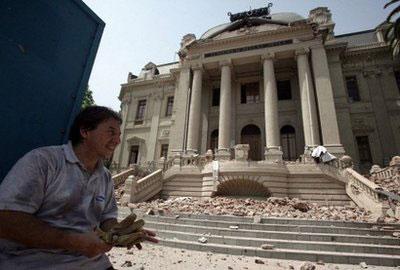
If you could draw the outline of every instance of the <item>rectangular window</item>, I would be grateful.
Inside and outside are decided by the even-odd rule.
[[[160,157],[162,157],[167,158],[168,152],[168,146],[170,145],[166,144],[162,144],[161,147]]]
[[[358,147],[360,162],[363,163],[367,163],[365,162],[372,163],[372,158],[370,150],[369,139],[368,141],[368,136],[356,136],[356,139]]]
[[[358,85],[357,78],[356,76],[348,76],[344,79],[346,79],[346,85],[348,93],[348,97],[350,102],[355,102],[360,101],[359,89]]]
[[[212,91],[212,106],[219,106],[220,100],[220,88],[214,88]]]
[[[129,156],[128,167],[131,164],[137,164],[138,160],[139,150],[139,146],[137,145],[133,145],[132,147],[131,145]]]
[[[168,97],[167,102],[166,112],[165,116],[171,116],[172,114],[173,105],[174,101],[174,97],[173,96],[169,96],[171,97]]]
[[[259,83],[257,82],[253,82],[255,83],[250,83],[242,84],[241,87],[241,103],[244,104],[248,104],[259,103],[260,101],[259,87]]]
[[[277,88],[278,96],[278,100],[290,100],[292,99],[291,90],[291,85],[290,80],[286,80],[282,81],[277,81]]]
[[[400,71],[395,71],[394,73],[398,88],[400,94]]]
[[[135,120],[135,124],[143,124],[144,117],[146,106],[146,100],[140,100],[138,103],[138,105]]]

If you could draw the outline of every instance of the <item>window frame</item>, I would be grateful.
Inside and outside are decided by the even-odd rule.
[[[135,122],[134,120],[135,125],[143,124],[144,120],[145,113],[147,104],[147,100],[145,99],[141,99],[143,100],[139,100],[138,103],[135,118]]]
[[[360,163],[373,163],[373,160],[371,150],[371,146],[368,135],[358,135],[357,137],[356,135],[356,140]],[[366,143],[361,145],[363,147],[360,147],[360,142],[362,142],[362,140],[365,140]],[[361,155],[363,152],[368,154],[365,155]],[[364,156],[368,156],[368,158],[364,158]],[[366,145],[367,147],[367,148],[365,147]],[[367,150],[369,151],[364,151]]]
[[[173,112],[174,98],[174,96],[168,96],[166,106],[165,116],[167,117],[171,117]]]
[[[257,81],[256,82],[252,82],[242,83],[240,87],[240,96],[241,98],[240,103],[243,104],[256,104],[260,103],[261,98],[260,91],[260,83],[261,82]],[[252,86],[257,86],[258,87],[254,87]]]
[[[160,150],[160,158],[163,157],[164,157],[166,160],[168,156],[169,144],[167,143],[163,143],[162,145],[161,143]],[[163,155],[164,151],[165,150],[166,150],[165,155]],[[163,148],[166,147],[166,149]]]
[[[219,107],[220,103],[220,87],[216,87],[212,89],[211,102],[211,107]]]
[[[360,89],[358,82],[357,76],[355,75],[347,75],[349,76],[345,76],[345,81],[347,93],[347,96],[350,103],[357,102],[361,102]],[[353,83],[353,85],[352,85],[349,83]]]
[[[293,99],[292,90],[291,80],[289,79],[287,80],[277,80],[277,91],[278,101],[285,100],[291,100]]]

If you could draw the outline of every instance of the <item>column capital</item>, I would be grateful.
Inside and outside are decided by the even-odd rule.
[[[311,45],[310,48],[311,50],[320,49],[325,49],[325,46],[322,44],[314,44],[316,45]]]
[[[300,49],[296,49],[295,51],[295,55],[296,59],[299,55],[308,55],[310,51],[310,49],[308,48],[298,48]]]
[[[227,60],[223,60],[219,62],[219,66],[221,67],[226,66],[232,67],[232,63],[231,59]]]
[[[191,68],[193,71],[197,70],[204,71],[203,65],[200,63],[195,63],[197,64],[193,64],[192,63]]]
[[[271,52],[261,55],[261,59],[264,61],[265,60],[274,60],[275,58],[275,53]]]

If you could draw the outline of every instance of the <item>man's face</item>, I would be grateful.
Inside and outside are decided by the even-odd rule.
[[[81,130],[81,134],[84,139],[84,144],[88,147],[90,151],[97,155],[98,158],[105,159],[111,157],[115,149],[120,142],[120,134],[121,136],[120,127],[120,122],[113,118],[109,118],[98,125],[96,129],[88,131],[84,130]]]

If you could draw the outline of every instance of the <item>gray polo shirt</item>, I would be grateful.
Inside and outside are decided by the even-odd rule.
[[[102,222],[111,218],[117,218],[117,207],[113,192],[113,185],[110,173],[102,164],[98,165],[94,173],[90,174],[85,170],[73,151],[71,143],[60,146],[54,146],[39,148],[28,153],[17,162],[0,185],[0,209],[25,212],[33,215],[52,226],[69,231],[80,232],[87,232],[92,230]],[[103,254],[92,258],[62,250],[49,250],[28,248],[15,242],[0,239],[0,269],[94,269],[105,269],[111,266],[107,256]],[[46,232],[43,232],[43,237],[46,237]]]

